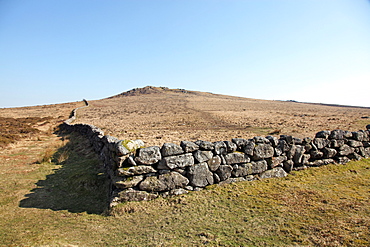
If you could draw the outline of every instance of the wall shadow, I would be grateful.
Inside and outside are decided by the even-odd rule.
[[[40,180],[36,183],[37,187],[33,189],[26,196],[26,198],[20,201],[19,206],[25,208],[33,208],[57,210],[67,210],[74,213],[86,212],[90,214],[101,214],[108,208],[109,202],[109,191],[110,187],[109,180],[101,163],[98,157],[94,152],[88,140],[82,136],[76,133],[68,134],[59,132],[58,135],[68,141],[66,145],[58,149],[52,158],[52,162],[56,167],[53,171],[54,173],[46,176],[46,179]]]

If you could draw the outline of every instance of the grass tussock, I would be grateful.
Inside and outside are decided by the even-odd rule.
[[[37,162],[37,163],[41,164],[42,163],[50,163],[52,160],[53,156],[55,152],[56,151],[52,148],[48,148],[44,150]]]

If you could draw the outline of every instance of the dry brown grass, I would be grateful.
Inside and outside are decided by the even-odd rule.
[[[154,90],[143,93],[135,92],[134,96],[124,96],[90,102],[90,107],[80,110],[78,114],[78,122],[96,125],[101,128],[108,134],[124,139],[141,139],[148,145],[161,145],[166,142],[172,142],[177,143],[182,140],[203,140],[212,141],[229,140],[236,137],[249,138],[260,135],[277,134],[288,134],[298,137],[314,136],[316,132],[323,130],[341,129],[355,131],[365,128],[366,124],[370,124],[370,119],[363,119],[362,116],[370,116],[370,108],[339,107],[289,102],[260,100],[196,92],[184,93],[180,91],[166,90]]]
[[[69,115],[73,108],[83,105],[84,104],[80,102],[73,103],[59,104],[29,107],[5,108],[0,109],[0,148],[22,139],[31,139],[35,138],[41,141],[41,135],[38,135],[38,133],[49,135],[53,132],[55,127],[69,117]]]
[[[17,118],[28,117],[50,117],[64,119],[68,118],[69,115],[72,110],[73,109],[80,106],[82,106],[85,104],[82,102],[71,102],[73,103],[54,104],[48,105],[32,106],[26,107],[4,108],[0,108],[0,116],[3,117]]]
[[[41,131],[36,126],[43,126],[48,124],[51,119],[50,117],[46,117],[42,118],[38,117],[14,118],[8,118],[0,117],[0,147],[7,145],[23,138],[32,137],[30,136],[37,133]]]

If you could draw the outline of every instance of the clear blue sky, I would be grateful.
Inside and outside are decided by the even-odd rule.
[[[133,88],[149,85],[211,92],[259,99],[294,100],[312,102],[370,106],[370,1],[366,0],[172,0],[57,0],[0,0],[0,107],[26,106],[105,98]]]

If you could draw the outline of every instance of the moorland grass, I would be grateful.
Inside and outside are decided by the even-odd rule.
[[[31,134],[35,134],[41,131],[33,126],[38,123],[46,124],[52,118],[48,117],[42,117],[44,118],[36,117],[11,118],[7,117],[0,117],[0,148],[5,146],[27,136]]]
[[[105,175],[96,156],[83,138],[77,135],[65,137],[69,140],[63,147],[57,148],[50,162],[35,163],[34,155],[10,156],[3,152],[0,158],[0,244],[6,246],[66,246],[70,245],[83,246],[228,246],[370,246],[370,160],[366,159],[342,165],[332,165],[293,172],[287,178],[244,182],[220,186],[213,185],[204,190],[170,198],[161,198],[146,202],[130,202],[119,205],[108,212],[106,210],[108,185],[105,179]]]

